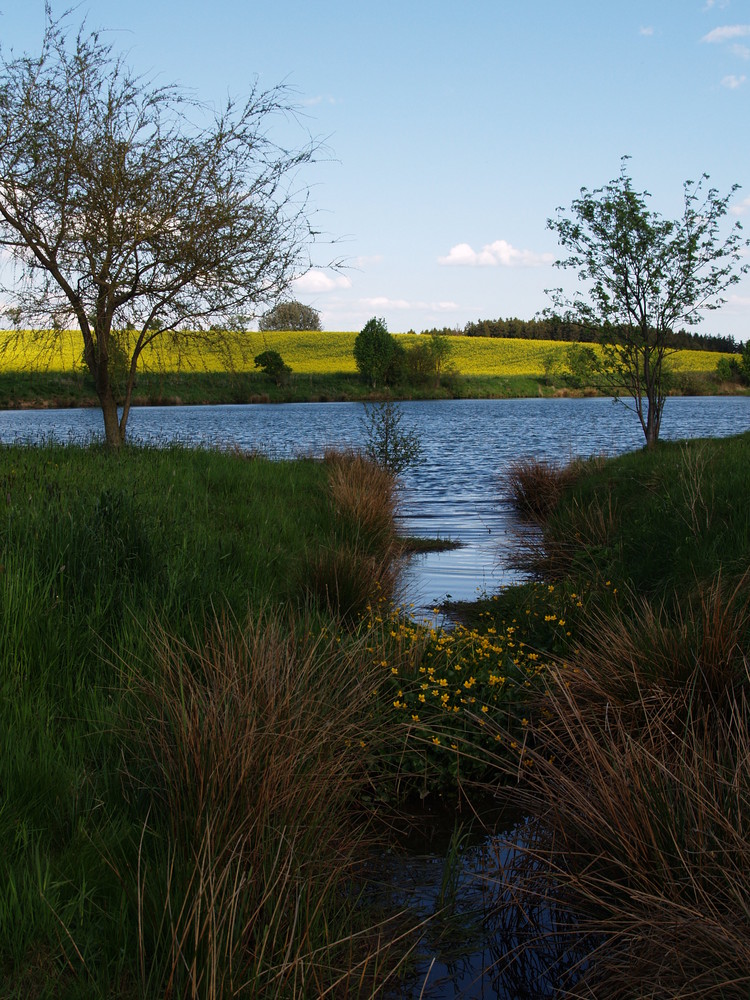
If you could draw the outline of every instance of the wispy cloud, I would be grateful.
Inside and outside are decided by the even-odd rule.
[[[456,303],[451,301],[430,302],[418,301],[410,301],[402,299],[392,299],[382,296],[364,298],[359,300],[361,304],[374,309],[388,309],[397,310],[416,309],[440,312],[447,312],[456,310],[461,307]]]
[[[738,308],[744,310],[748,307],[750,307],[750,296],[746,296],[735,294],[729,294],[726,303],[725,308],[729,311],[731,311]]]
[[[728,89],[737,89],[743,85],[746,81],[746,76],[742,75],[738,76],[734,74],[730,74],[723,77],[721,81],[722,86]]]
[[[335,105],[335,104],[339,103],[337,99],[330,95],[315,95],[302,99],[301,103],[303,106],[310,107],[317,106],[323,104]]]
[[[350,278],[345,275],[327,272],[317,269],[312,269],[293,281],[295,289],[308,293],[330,292],[336,289],[350,288],[352,283]]]
[[[369,255],[359,256],[355,258],[352,264],[353,267],[359,270],[365,270],[370,266],[379,264],[384,260],[383,255],[379,255]]]
[[[750,47],[739,43],[736,43],[731,46],[730,51],[735,55],[745,60],[750,59]]]
[[[750,213],[750,197],[747,197],[737,204],[730,207],[729,212],[737,217],[745,214]]]
[[[649,37],[654,35],[654,30],[653,26],[641,26],[638,33],[642,36]]]
[[[711,10],[712,8],[717,7],[720,9],[723,9],[729,6],[730,0],[706,0],[706,3],[703,9],[705,11]]]
[[[554,255],[550,253],[538,253],[534,251],[517,249],[505,240],[498,240],[486,245],[481,250],[476,251],[467,243],[461,243],[452,247],[447,256],[439,257],[438,263],[445,266],[500,267],[534,267],[543,266],[554,262]]]
[[[750,36],[750,24],[736,24],[738,25],[719,26],[708,33],[700,40],[706,43],[722,43],[737,38]]]

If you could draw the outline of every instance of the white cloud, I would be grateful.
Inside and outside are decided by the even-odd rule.
[[[703,10],[707,11],[711,9],[715,6],[718,6],[721,10],[729,6],[730,0],[707,0]]]
[[[471,266],[534,267],[550,264],[554,262],[554,255],[549,253],[539,253],[529,250],[521,250],[514,247],[505,240],[498,240],[486,245],[480,251],[476,251],[467,243],[461,243],[452,247],[447,256],[437,258],[440,265],[454,266]]]
[[[418,301],[413,302],[401,299],[395,300],[382,296],[365,298],[359,300],[361,304],[373,309],[388,309],[399,310],[414,309],[444,312],[456,310],[461,307],[456,303],[451,301],[430,302]]]
[[[340,288],[350,288],[352,283],[348,276],[335,273],[331,274],[318,269],[312,269],[293,281],[295,289],[308,293],[328,292]]]
[[[386,308],[393,309],[408,309],[413,307],[409,301],[401,299],[395,300],[382,296],[364,298],[360,300],[362,304],[374,309],[382,309]]]
[[[729,89],[736,89],[740,87],[746,82],[746,75],[737,76],[733,74],[730,74],[722,78],[721,85]]]
[[[750,36],[750,24],[739,24],[737,25],[725,26],[717,27],[703,37],[700,41],[708,43],[721,43],[729,40],[735,38]]]
[[[736,205],[731,206],[729,210],[731,214],[738,216],[743,215],[750,211],[750,197],[747,197]]]
[[[653,26],[642,26],[639,30],[640,35],[647,37],[654,35],[654,30]]]
[[[338,100],[334,97],[330,95],[317,95],[302,99],[301,103],[302,105],[308,107],[313,107],[325,103],[330,105],[334,105],[338,103]]]
[[[724,308],[731,311],[735,308],[745,309],[750,306],[750,296],[744,296],[736,294],[729,294]]]

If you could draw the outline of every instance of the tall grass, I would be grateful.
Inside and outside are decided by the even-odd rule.
[[[126,449],[115,457],[98,447],[0,448],[0,985],[2,997],[219,996],[234,988],[256,996],[368,995],[381,989],[398,958],[388,959],[386,943],[399,934],[372,924],[356,904],[355,860],[368,851],[372,831],[355,801],[367,779],[362,746],[377,744],[378,716],[373,711],[375,660],[359,641],[338,632],[334,621],[298,615],[311,602],[305,570],[313,554],[343,545],[359,533],[372,560],[386,537],[367,514],[338,512],[328,488],[328,466],[311,461],[273,463],[253,456],[181,449]]]
[[[128,873],[128,884],[137,883],[138,942],[143,995],[189,997],[371,995],[393,969],[386,944],[357,912],[356,875],[376,840],[360,804],[368,781],[361,746],[374,738],[370,707],[380,676],[358,644],[343,644],[334,635],[314,636],[307,625],[266,610],[239,625],[225,616],[205,635],[184,643],[162,632],[156,636],[156,671],[136,680],[133,780],[150,802],[136,873]]]
[[[592,467],[561,495],[543,525],[544,540],[557,552],[554,567],[565,574],[565,587],[602,589],[587,601],[587,618],[570,653],[545,670],[541,691],[531,694],[526,735],[515,763],[499,762],[507,776],[523,775],[517,796],[534,818],[534,833],[501,878],[514,904],[537,918],[535,928],[505,961],[523,966],[545,940],[560,952],[580,955],[565,972],[561,996],[610,998],[747,997],[750,990],[750,700],[750,592],[746,462],[750,436],[728,440],[674,445]]]
[[[530,780],[520,796],[538,820],[540,839],[523,853],[512,882],[528,898],[546,897],[572,911],[576,919],[569,936],[597,942],[592,961],[571,982],[569,995],[605,997],[746,997],[750,986],[750,841],[750,706],[748,702],[750,619],[745,578],[743,590],[726,591],[717,583],[705,592],[700,606],[689,609],[684,621],[676,624],[643,605],[624,619],[614,614],[594,621],[578,657],[549,671],[544,697],[537,706],[523,757]]]
[[[326,453],[325,462],[328,471],[329,495],[337,526],[337,533],[331,544],[310,553],[304,568],[303,585],[312,600],[329,612],[351,620],[364,612],[371,601],[389,602],[394,598],[397,588],[402,550],[396,536],[396,482],[393,475],[357,452],[332,452]]]

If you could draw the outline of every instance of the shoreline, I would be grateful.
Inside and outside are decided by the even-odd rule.
[[[572,386],[537,375],[469,375],[446,378],[439,384],[413,384],[373,390],[355,375],[344,373],[332,375],[296,375],[285,385],[275,385],[259,373],[194,372],[168,375],[147,372],[139,374],[131,407],[157,406],[353,402],[466,399],[583,398],[609,395],[592,387]],[[84,376],[76,373],[30,372],[0,372],[0,411],[82,408],[99,409],[99,403],[92,386]],[[750,389],[731,383],[717,381],[710,373],[692,373],[669,395],[680,396],[709,396],[750,395]]]

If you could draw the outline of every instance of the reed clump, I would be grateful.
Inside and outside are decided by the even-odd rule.
[[[520,796],[537,820],[538,839],[520,855],[509,881],[525,899],[545,898],[575,914],[575,925],[567,928],[566,948],[577,940],[597,942],[569,984],[572,997],[671,997],[696,996],[745,997],[750,986],[750,921],[746,907],[750,892],[750,722],[748,645],[750,626],[746,593],[726,592],[716,581],[689,627],[673,626],[647,608],[637,610],[624,621],[617,613],[596,622],[596,631],[574,659],[548,670],[544,694],[534,709],[521,764],[530,777]],[[649,658],[647,640],[657,640]]]
[[[531,457],[521,457],[511,462],[503,473],[502,485],[512,504],[519,513],[538,522],[543,522],[550,516],[565,492],[579,478],[584,464],[576,460],[565,465]]]
[[[143,992],[147,995],[191,997],[369,995],[380,979],[394,972],[383,929],[364,928],[364,917],[357,917],[356,875],[378,839],[363,813],[362,798],[368,781],[361,748],[377,739],[371,719],[372,700],[380,679],[356,643],[343,644],[332,634],[313,634],[307,626],[275,611],[263,611],[240,624],[223,616],[205,635],[186,643],[159,629],[155,635],[155,669],[138,677],[134,684],[135,737],[130,741],[133,784],[149,801],[137,871],[138,943]]]
[[[395,521],[397,500],[395,476],[358,452],[328,452],[324,458],[328,474],[329,504],[336,526],[335,541],[308,554],[303,567],[302,587],[313,601],[328,612],[352,620],[363,613],[372,600],[390,602],[396,593],[402,560],[402,548],[398,540]]]
[[[505,965],[534,966],[533,954],[577,955],[556,985],[564,996],[595,998],[746,997],[750,988],[750,727],[750,550],[746,512],[748,434],[725,442],[699,442],[658,448],[656,455],[626,456],[584,475],[562,498],[542,528],[544,540],[565,541],[569,552],[564,587],[588,588],[586,612],[567,654],[553,658],[529,697],[527,728],[514,761],[497,760],[506,778],[521,777],[517,796],[533,817],[531,832],[500,876],[506,907],[520,907],[530,917]],[[582,520],[597,529],[583,532]]]

